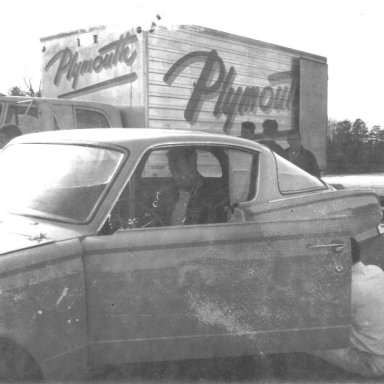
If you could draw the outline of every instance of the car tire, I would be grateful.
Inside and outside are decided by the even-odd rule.
[[[33,357],[26,351],[22,348],[15,345],[10,342],[6,341],[0,343],[0,382],[19,382],[32,381],[37,382],[43,380],[43,375],[41,370]]]

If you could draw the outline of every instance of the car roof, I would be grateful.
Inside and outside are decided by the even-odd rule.
[[[112,106],[110,104],[98,102],[84,101],[80,100],[66,99],[49,98],[43,97],[18,96],[8,96],[0,96],[1,101],[17,103],[21,106],[25,105],[32,101],[33,103],[38,104],[43,104],[49,102],[52,104],[58,104],[71,105],[75,104],[81,106],[87,107],[94,106],[101,106],[111,108]]]
[[[143,144],[159,144],[167,142],[185,140],[197,142],[212,142],[226,144],[236,144],[246,146],[256,146],[262,150],[262,146],[249,140],[222,134],[215,134],[203,132],[194,132],[185,130],[169,129],[130,128],[100,128],[94,129],[90,129],[79,129],[55,131],[50,131],[35,133],[20,136],[11,141],[14,143],[58,143],[62,142],[69,143],[85,143],[127,146],[131,146],[133,142],[139,142]]]

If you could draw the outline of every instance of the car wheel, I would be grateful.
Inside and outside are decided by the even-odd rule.
[[[25,350],[9,342],[4,342],[0,344],[0,382],[11,382],[34,381],[43,381],[43,375],[41,370],[33,357]]]

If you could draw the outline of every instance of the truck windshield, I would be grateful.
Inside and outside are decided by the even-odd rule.
[[[2,179],[0,191],[0,211],[16,214],[55,219],[61,221],[81,223],[88,220],[96,208],[122,161],[125,154],[116,150],[80,145],[46,144],[17,144],[9,146],[0,152],[0,172]]]

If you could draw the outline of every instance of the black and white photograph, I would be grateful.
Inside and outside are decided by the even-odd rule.
[[[378,0],[242,0],[227,2],[195,0],[20,1],[2,4],[0,92],[0,383],[138,383],[222,384],[279,383],[383,383],[384,377],[384,130],[383,94],[384,84],[383,3]]]

